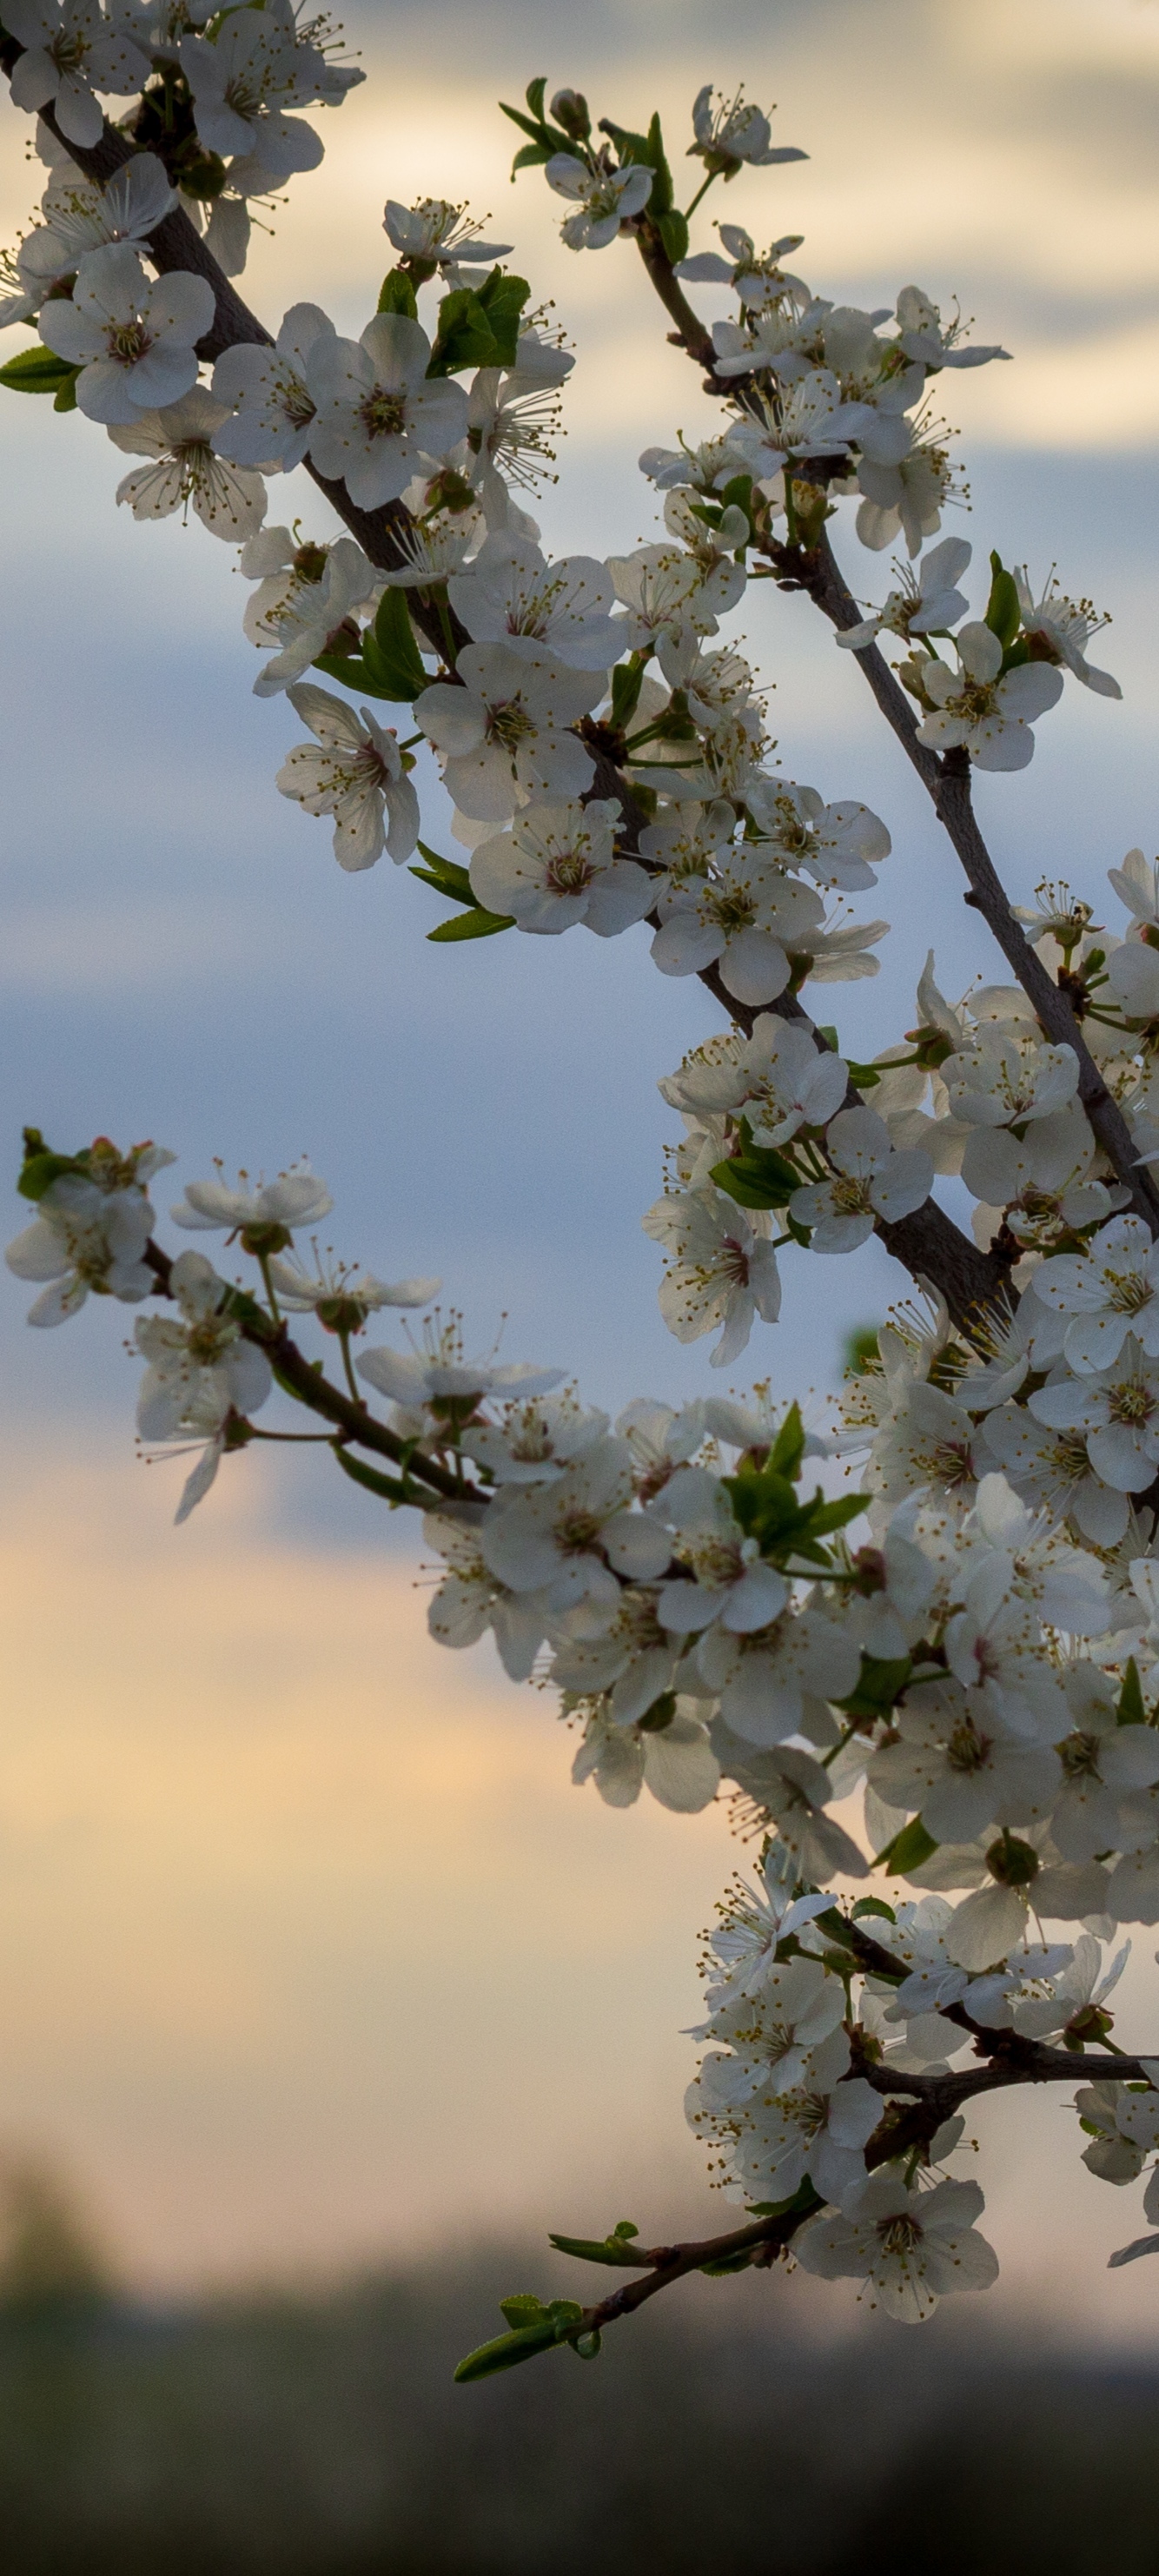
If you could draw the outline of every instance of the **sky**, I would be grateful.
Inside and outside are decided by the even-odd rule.
[[[58,1335],[28,1335],[18,1283],[1,1292],[0,1603],[10,1684],[0,1734],[0,2139],[59,2155],[101,2213],[128,2276],[158,2288],[362,2259],[491,2227],[593,2225],[634,2190],[641,2222],[702,2223],[701,2161],[681,2122],[698,1932],[738,1860],[725,1816],[614,1815],[567,1785],[571,1747],[545,1698],[507,1685],[487,1651],[453,1660],[426,1640],[415,1537],[304,1455],[237,1459],[186,1530],[170,1527],[181,1469],[134,1459],[128,1313],[94,1304]],[[276,796],[272,778],[300,726],[284,702],[255,700],[234,551],[191,527],[137,527],[113,499],[125,462],[92,425],[9,394],[0,406],[0,665],[5,755],[0,1093],[13,1152],[24,1119],[63,1143],[155,1135],[180,1156],[160,1207],[213,1161],[271,1171],[307,1150],[336,1198],[324,1239],[389,1276],[439,1271],[478,1348],[504,1324],[504,1353],[574,1368],[591,1402],[709,1391],[708,1343],[680,1350],[656,1313],[657,1252],[639,1231],[672,1129],[655,1081],[717,1023],[702,988],[655,975],[645,934],[428,947],[436,898],[388,862],[354,879],[333,867],[327,833]],[[494,105],[543,70],[630,126],[660,107],[674,160],[701,82],[777,100],[776,139],[806,147],[809,162],[740,177],[717,209],[761,237],[801,231],[797,264],[823,294],[876,307],[914,279],[1015,360],[942,380],[971,493],[972,598],[990,547],[1095,599],[1115,620],[1099,652],[1125,685],[1121,707],[1069,687],[1026,774],[979,782],[979,808],[1015,899],[1060,874],[1101,907],[1107,867],[1154,836],[1154,460],[1159,421],[1159,240],[1154,203],[1159,11],[1146,0],[983,0],[966,14],[911,0],[814,0],[799,6],[498,6],[348,7],[368,76],[252,256],[243,291],[270,323],[305,296],[357,332],[386,266],[384,197],[465,196],[575,342],[557,484],[536,505],[551,550],[622,551],[653,530],[638,450],[708,426],[712,412],[625,250],[573,257],[537,175],[508,184],[512,134]],[[873,805],[895,839],[870,909],[894,920],[879,980],[824,995],[848,1047],[870,1054],[910,1023],[914,983],[931,945],[947,992],[997,972],[910,774],[809,604],[767,586],[740,613],[788,774]],[[986,2111],[1001,2148],[991,2210],[1007,2312],[1152,2339],[1153,2291],[1101,2267],[1137,2216],[1078,2166],[1072,2125],[1049,2103]],[[784,1318],[730,1375],[788,1394],[832,1383],[843,1335],[908,1287],[874,1247],[858,1260],[788,1269]],[[25,120],[0,109],[0,231],[11,240],[34,203]],[[857,547],[847,518],[836,542],[858,594],[882,597],[889,568]],[[326,509],[299,477],[268,513],[325,533]],[[446,805],[424,778],[429,837],[448,850]]]

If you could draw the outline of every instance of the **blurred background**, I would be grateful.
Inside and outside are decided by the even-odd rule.
[[[570,1742],[484,1651],[454,1658],[428,1644],[415,1535],[310,1461],[233,1460],[188,1528],[171,1529],[182,1467],[136,1463],[125,1316],[94,1304],[57,1336],[27,1335],[20,1286],[1,1295],[0,1598],[6,1680],[0,1768],[0,2542],[19,2569],[527,2570],[585,2563],[837,2567],[905,2553],[915,2567],[1075,2565],[1110,2535],[1123,2568],[1156,2566],[1147,2484],[1159,2372],[1159,2279],[1104,2267],[1139,2215],[1080,2166],[1073,2118],[1052,2101],[978,2112],[1001,2283],[977,2318],[952,2305],[919,2343],[860,2316],[848,2286],[706,2283],[620,2333],[581,2381],[569,2355],[473,2392],[448,2387],[451,2360],[492,2329],[499,2292],[576,2286],[538,2250],[548,2227],[601,2232],[625,2209],[652,2239],[712,2224],[700,2154],[682,2126],[698,1931],[738,1860],[723,1815],[614,1814],[568,1786]],[[137,527],[113,502],[125,462],[91,424],[10,395],[0,405],[5,815],[0,1078],[13,1170],[24,1119],[63,1143],[154,1135],[180,1155],[161,1206],[217,1157],[269,1172],[307,1150],[336,1196],[325,1237],[386,1275],[439,1270],[477,1348],[505,1323],[505,1355],[573,1366],[590,1401],[709,1391],[708,1342],[681,1352],[658,1321],[656,1250],[639,1233],[671,1124],[654,1084],[714,1022],[703,990],[654,975],[646,935],[428,948],[437,899],[389,864],[351,880],[271,782],[300,725],[283,701],[257,702],[233,551],[192,526]],[[707,206],[757,235],[805,234],[796,264],[822,294],[877,307],[914,280],[1015,362],[940,380],[970,486],[976,605],[990,546],[1114,614],[1095,655],[1123,680],[1121,707],[1069,688],[1026,774],[979,781],[980,810],[1015,898],[1061,874],[1101,910],[1106,868],[1155,836],[1155,444],[1159,435],[1158,12],[1151,0],[977,0],[966,13],[911,0],[590,0],[580,13],[548,0],[352,0],[342,13],[370,79],[323,129],[328,157],[255,244],[243,290],[270,323],[305,296],[357,333],[390,256],[379,225],[386,195],[467,197],[575,340],[558,482],[536,505],[551,549],[622,550],[654,530],[637,452],[712,417],[626,249],[572,257],[541,179],[507,182],[514,136],[495,106],[541,71],[632,127],[659,106],[677,167],[697,87],[744,83],[809,162],[743,176]],[[927,947],[947,993],[995,972],[915,785],[809,605],[762,586],[742,614],[787,773],[875,806],[895,838],[874,908],[896,923],[879,981],[826,995],[846,1045],[868,1053],[906,1026]],[[783,1325],[758,1329],[737,1385],[769,1375],[779,1396],[833,1384],[849,1327],[876,1318],[907,1283],[874,1248],[856,1261],[789,1269]],[[40,183],[26,120],[1,111],[2,237],[27,223]],[[1141,1935],[1120,2032],[1145,2046],[1152,1936]],[[855,590],[883,597],[889,566],[858,549],[847,516],[837,541]],[[301,477],[269,509],[322,534],[327,513]]]

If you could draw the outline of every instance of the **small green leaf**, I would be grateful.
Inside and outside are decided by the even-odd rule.
[[[1127,1662],[1122,1688],[1117,1705],[1117,1721],[1120,1726],[1142,1724],[1146,1722],[1146,1712],[1137,1665],[1133,1656]]]
[[[422,662],[411,623],[405,588],[393,585],[384,591],[372,626],[364,631],[363,660],[367,674],[377,689],[399,703],[412,702],[429,684],[429,676]]]
[[[636,711],[644,679],[644,657],[634,654],[629,660],[616,666],[612,675],[611,706],[611,720],[613,727],[621,731],[626,731]]]
[[[72,393],[71,405],[57,404],[58,408],[75,407],[75,384],[81,370],[42,345],[36,345],[21,352],[0,367],[0,382],[10,389],[33,394],[59,394],[66,390]]]
[[[721,1191],[742,1206],[766,1209],[784,1209],[802,1183],[800,1175],[788,1158],[773,1149],[756,1147],[747,1141],[747,1127],[742,1123],[742,1151],[712,1167],[710,1177]]]
[[[81,1158],[59,1155],[42,1146],[37,1150],[28,1152],[16,1184],[19,1193],[34,1202],[39,1202],[53,1181],[67,1174],[84,1174],[86,1164]]]
[[[454,2373],[455,2382],[471,2381],[514,2366],[567,2340],[569,2331],[579,2324],[584,2310],[576,2301],[554,2300],[546,2307],[532,2294],[520,2294],[500,2302],[501,2311],[512,2323],[512,2331],[476,2349],[459,2364]]]
[[[770,1470],[795,1482],[804,1458],[805,1433],[799,1405],[795,1400],[790,1407],[772,1448],[767,1463]]]
[[[689,229],[686,217],[680,212],[674,210],[660,215],[657,220],[657,226],[665,252],[674,267],[688,256],[689,245]]]
[[[884,1919],[891,1923],[895,1923],[897,1918],[894,1909],[883,1899],[873,1896],[858,1898],[851,1907],[851,1918],[855,1921],[874,1916]]]
[[[1021,625],[1021,613],[1016,585],[1012,576],[1003,566],[997,552],[991,552],[992,583],[984,621],[998,639],[1005,652],[1013,643]]]
[[[928,1833],[919,1816],[910,1820],[875,1857],[872,1866],[887,1869],[891,1875],[904,1875],[921,1866],[935,1853],[940,1846]]]
[[[544,105],[547,83],[547,76],[537,76],[528,84],[525,94],[526,102],[533,118],[540,122],[544,121]]]
[[[878,1659],[863,1652],[860,1676],[854,1691],[835,1705],[840,1706],[849,1716],[859,1719],[877,1718],[893,1707],[909,1680],[912,1668],[911,1659],[907,1656],[897,1659]]]
[[[478,906],[440,924],[426,935],[429,942],[443,944],[492,936],[515,925],[513,916],[498,916]]]
[[[427,371],[428,378],[442,377],[471,367],[512,365],[517,351],[519,317],[530,293],[529,282],[494,268],[480,289],[457,288],[442,299],[439,308],[439,325]]]
[[[412,279],[403,266],[397,266],[385,276],[379,295],[377,309],[379,313],[400,313],[417,320],[417,297]]]
[[[371,1468],[358,1458],[351,1456],[344,1446],[336,1445],[334,1454],[343,1472],[362,1487],[389,1501],[393,1509],[406,1504],[413,1504],[424,1498],[409,1483]]]
[[[647,2269],[640,2255],[634,2253],[625,2235],[618,2229],[604,2240],[575,2239],[558,2233],[551,2233],[548,2240],[555,2249],[574,2258],[617,2268]],[[638,2232],[632,2228],[632,2237]]]

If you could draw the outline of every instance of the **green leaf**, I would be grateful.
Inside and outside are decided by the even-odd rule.
[[[400,313],[417,320],[417,297],[412,279],[403,266],[397,266],[385,276],[379,295],[377,309],[379,313]]]
[[[526,144],[517,151],[513,159],[511,175],[513,180],[519,170],[532,166],[541,166],[553,157],[554,147],[542,144]]]
[[[427,371],[428,378],[442,377],[471,367],[512,365],[516,356],[519,317],[530,293],[529,282],[494,268],[480,289],[459,288],[442,298],[439,308],[439,325]]]
[[[658,216],[657,226],[668,260],[675,266],[687,257],[689,246],[689,227],[686,217],[678,211],[673,210]]]
[[[851,1907],[851,1918],[855,1921],[874,1916],[884,1919],[894,1924],[897,1918],[894,1909],[883,1899],[873,1896],[858,1898]]]
[[[371,1468],[360,1459],[351,1456],[343,1446],[336,1446],[334,1453],[338,1463],[345,1474],[361,1486],[389,1502],[392,1509],[408,1504],[415,1504],[427,1498],[421,1493],[417,1493],[409,1483]]]
[[[614,728],[626,731],[636,711],[642,689],[645,665],[643,656],[633,655],[629,660],[616,666],[612,675],[611,706],[611,721]]]
[[[1021,612],[1014,578],[1003,566],[997,552],[991,552],[992,583],[984,621],[1001,643],[1004,651],[1012,645],[1021,625]]]
[[[875,1858],[871,1866],[885,1868],[893,1875],[904,1875],[925,1863],[939,1847],[918,1816],[908,1821]]]
[[[385,589],[372,626],[365,631],[363,642],[363,664],[377,690],[398,702],[412,702],[429,684],[429,675],[425,670],[413,631],[404,587],[392,586]]]
[[[604,2240],[582,2240],[556,2233],[550,2234],[549,2241],[555,2249],[575,2258],[612,2267],[639,2269],[646,2268],[640,2255],[633,2252],[629,2243],[619,2229]],[[638,2231],[632,2229],[631,2233],[634,2237]]]
[[[865,1326],[853,1329],[845,1338],[843,1356],[845,1375],[862,1375],[871,1364],[877,1362],[879,1357],[878,1327]]]
[[[758,2243],[700,2266],[699,2270],[705,2277],[723,2277],[741,2272],[750,2268],[756,2255],[762,2250]]]
[[[657,221],[670,213],[673,206],[673,188],[670,168],[665,155],[659,114],[653,114],[647,135],[617,126],[611,120],[601,119],[600,130],[608,135],[615,145],[621,168],[629,164],[645,165],[656,173],[647,209]]]
[[[23,351],[0,367],[0,382],[10,389],[32,394],[52,394],[58,397],[56,408],[75,408],[75,384],[81,370],[42,345],[36,345]],[[71,401],[61,402],[58,398],[63,392],[71,395]]]
[[[909,1656],[896,1659],[879,1659],[863,1652],[860,1675],[854,1691],[835,1705],[840,1706],[849,1716],[859,1719],[877,1717],[892,1709],[910,1677],[912,1666]]]
[[[576,2301],[556,2300],[546,2307],[532,2294],[515,2296],[500,2302],[501,2312],[513,2323],[511,2331],[476,2349],[457,2366],[454,2375],[456,2382],[471,2381],[517,2365],[567,2340],[569,2330],[579,2324],[584,2311]]]
[[[747,1141],[747,1125],[742,1121],[742,1151],[711,1167],[710,1177],[721,1191],[742,1206],[766,1209],[784,1209],[802,1183],[800,1175],[790,1161],[776,1150],[757,1147]]]
[[[768,1466],[774,1472],[796,1482],[804,1456],[805,1434],[799,1404],[794,1400],[789,1409],[769,1455]]]
[[[26,1157],[16,1184],[19,1193],[34,1202],[39,1202],[53,1181],[67,1174],[84,1174],[86,1167],[84,1159],[56,1154],[42,1145],[36,1150],[26,1150]]]
[[[459,864],[446,859],[420,841],[416,844],[427,864],[423,869],[412,865],[408,871],[431,885],[451,899],[468,906],[477,908],[477,899],[472,890],[468,871]]]
[[[479,907],[462,913],[438,926],[427,934],[428,941],[441,944],[492,936],[514,926],[514,916],[499,916]]]
[[[547,83],[547,76],[538,76],[528,84],[525,94],[526,102],[533,118],[542,123],[544,119],[544,105]]]
[[[1122,1689],[1117,1705],[1117,1721],[1120,1726],[1146,1723],[1146,1712],[1136,1660],[1132,1656],[1127,1663]]]

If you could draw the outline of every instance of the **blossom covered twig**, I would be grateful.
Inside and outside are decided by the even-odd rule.
[[[634,132],[536,79],[513,118],[580,254],[633,238],[671,324],[723,408],[717,434],[644,451],[661,529],[629,555],[547,557],[526,503],[550,468],[571,355],[464,206],[434,196],[383,213],[395,261],[357,341],[302,302],[271,332],[239,298],[252,205],[322,156],[302,108],[337,106],[358,74],[287,0],[103,10],[97,0],[6,0],[0,58],[48,172],[38,222],[6,261],[0,325],[36,325],[0,383],[81,411],[135,458],[117,496],[143,522],[184,510],[239,551],[260,699],[284,693],[310,735],[283,760],[277,790],[326,824],[343,870],[405,862],[451,910],[433,939],[647,932],[658,971],[701,980],[726,1018],[659,1086],[683,1128],[645,1226],[665,1258],[660,1307],[674,1336],[728,1368],[781,1307],[781,1258],[845,1258],[876,1232],[922,1291],[860,1347],[841,1393],[814,1422],[769,1393],[634,1401],[613,1422],[552,1368],[472,1354],[432,1279],[384,1281],[319,1244],[331,1196],[312,1169],[191,1182],[171,1217],[253,1265],[228,1278],[201,1247],[163,1248],[148,1187],[173,1157],[155,1145],[57,1150],[30,1129],[19,1186],[34,1213],[7,1252],[40,1328],[63,1325],[93,1296],[137,1305],[138,1435],[156,1457],[193,1453],[175,1517],[200,1505],[224,1462],[259,1441],[311,1441],[376,1500],[419,1511],[439,1569],[428,1624],[453,1649],[491,1635],[509,1676],[550,1682],[577,1741],[572,1777],[620,1807],[647,1793],[688,1815],[723,1797],[759,1848],[756,1880],[731,1889],[707,1951],[706,2046],[687,2109],[746,2222],[721,2236],[640,2251],[631,2225],[560,2250],[642,2275],[597,2303],[506,2301],[507,2334],[463,2365],[469,2378],[565,2343],[590,2356],[605,2326],[687,2273],[791,2259],[914,2323],[944,2294],[994,2279],[978,2184],[954,2177],[965,2103],[999,2089],[1073,2079],[1087,2169],[1116,2186],[1141,2180],[1152,2226],[1116,2263],[1159,2246],[1159,2061],[1114,2042],[1115,1927],[1159,1922],[1159,1089],[1159,872],[1136,850],[1109,873],[1125,930],[1096,929],[1093,900],[1044,884],[1033,908],[1010,905],[972,810],[971,772],[1022,769],[1069,679],[1110,700],[1119,684],[1090,660],[1095,610],[997,559],[970,616],[968,542],[935,535],[955,485],[943,431],[923,406],[933,378],[1000,359],[909,284],[889,316],[834,305],[737,224],[694,252],[689,225],[711,187],[798,156],[750,101],[697,96],[689,152],[704,174],[682,210],[658,118]],[[925,787],[1014,979],[947,1000],[927,959],[911,1028],[859,1063],[801,1001],[806,987],[873,976],[888,924],[850,910],[891,854],[883,817],[775,769],[758,677],[725,628],[753,578],[808,592],[835,628]],[[885,600],[865,610],[839,572],[826,524],[850,500],[864,546],[907,545]],[[270,482],[303,463],[342,532],[266,525]],[[416,750],[439,764],[459,859],[422,841]],[[684,289],[700,280],[735,298],[736,318],[701,323]],[[935,1194],[951,1174],[974,1200],[971,1240]],[[367,1338],[407,1309],[424,1320],[404,1342]],[[279,1398],[311,1416],[307,1432],[264,1418]],[[114,128],[96,93],[136,100]]]

